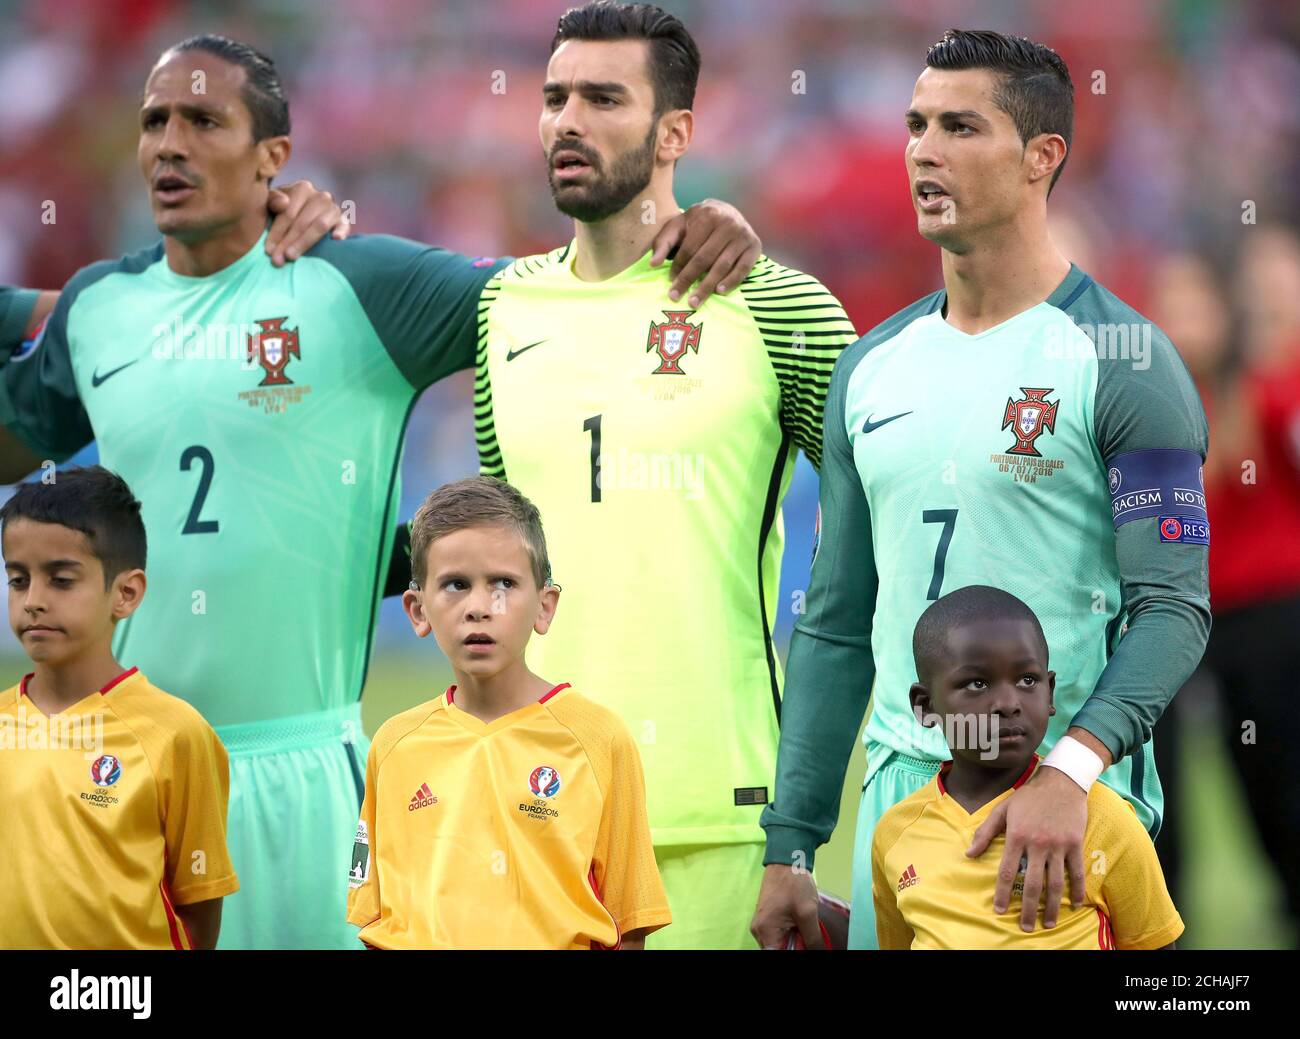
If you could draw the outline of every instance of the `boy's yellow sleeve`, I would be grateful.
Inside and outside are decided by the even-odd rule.
[[[886,880],[889,875],[884,866],[885,851],[883,838],[884,834],[882,826],[878,825],[872,841],[872,892],[876,921],[878,945],[881,950],[910,950],[915,936],[911,927],[907,925],[898,907],[896,893]]]
[[[621,935],[639,929],[652,931],[669,924],[672,918],[654,855],[646,807],[643,771],[639,753],[629,732],[620,723],[612,739],[609,781],[596,843],[593,867],[597,893],[617,923]]]
[[[166,860],[165,875],[173,904],[188,905],[232,894],[240,888],[227,848],[226,831],[229,784],[228,756],[216,733],[196,711],[180,711],[171,739],[166,744],[159,782]]]
[[[372,744],[368,755],[364,798],[352,845],[348,878],[347,921],[363,928],[380,918],[380,880],[376,857],[378,837],[376,830],[377,747],[379,742],[378,737]]]
[[[1096,838],[1091,841],[1091,861],[1088,868],[1102,872],[1101,899],[1110,920],[1116,947],[1121,950],[1148,950],[1161,948],[1174,941],[1184,931],[1184,924],[1171,899],[1154,845],[1130,804],[1116,795],[1107,801]]]

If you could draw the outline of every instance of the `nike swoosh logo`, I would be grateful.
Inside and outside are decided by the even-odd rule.
[[[101,375],[97,371],[92,374],[92,387],[97,388],[114,375],[137,362],[134,360],[128,362]]]
[[[539,341],[529,344],[516,350],[509,350],[506,357],[507,363],[533,347],[540,345],[548,341],[548,339],[544,339]]]
[[[891,416],[885,419],[873,422],[870,415],[864,425],[862,431],[864,433],[868,433],[896,419],[912,414],[914,412],[911,411]]]

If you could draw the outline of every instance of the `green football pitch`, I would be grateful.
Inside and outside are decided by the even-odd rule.
[[[1239,783],[1222,748],[1204,721],[1187,727],[1178,779],[1186,792],[1186,889],[1174,896],[1188,929],[1178,945],[1184,948],[1287,948],[1288,933],[1280,912],[1281,890],[1251,825]],[[363,724],[370,735],[386,717],[440,694],[452,680],[445,660],[431,644],[427,653],[376,654],[368,676],[363,701]],[[817,877],[823,888],[848,898],[850,890],[852,833],[865,764],[862,753],[853,755],[841,803],[840,823],[827,847],[818,852]]]

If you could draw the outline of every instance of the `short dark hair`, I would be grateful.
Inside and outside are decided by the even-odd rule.
[[[550,48],[552,54],[566,40],[611,41],[629,39],[649,41],[648,65],[654,90],[656,117],[667,110],[692,109],[701,66],[700,52],[692,36],[678,18],[654,5],[643,3],[626,4],[603,0],[594,0],[581,7],[571,8],[560,17]]]
[[[926,66],[943,70],[987,69],[1001,76],[1000,84],[993,92],[993,102],[1013,120],[1023,144],[1042,133],[1059,134],[1066,142],[1068,153],[1054,173],[1049,188],[1049,194],[1064,169],[1072,139],[1074,111],[1073,85],[1065,62],[1052,48],[1023,37],[1007,36],[993,31],[949,29],[927,52]]]
[[[513,485],[493,477],[477,476],[446,484],[431,493],[416,512],[410,526],[412,576],[417,586],[423,587],[427,576],[427,551],[433,541],[462,529],[479,526],[503,526],[518,531],[525,544],[538,588],[544,587],[550,581],[551,571],[539,510]]]
[[[87,538],[91,552],[103,566],[106,589],[122,571],[145,568],[147,555],[147,542],[140,503],[120,476],[98,465],[57,471],[49,483],[40,480],[20,485],[15,494],[0,509],[0,521],[6,530],[9,522],[20,518],[42,523],[55,524],[79,531]]]
[[[269,137],[290,135],[291,125],[288,102],[284,94],[279,74],[272,59],[250,45],[218,35],[204,34],[190,37],[168,49],[166,53],[192,51],[206,52],[242,68],[245,73],[245,80],[241,90],[241,96],[252,117],[252,131],[254,143]]]
[[[1048,661],[1048,645],[1039,620],[1027,604],[1009,592],[990,586],[972,585],[948,593],[931,604],[922,614],[915,628],[912,641],[915,666],[919,680],[925,685],[945,650],[948,633],[954,629],[976,621],[994,620],[1026,621],[1032,624],[1042,648],[1044,667]]]

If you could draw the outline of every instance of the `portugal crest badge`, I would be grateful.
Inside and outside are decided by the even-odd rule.
[[[689,349],[698,353],[702,329],[701,324],[692,324],[686,320],[693,311],[663,311],[668,321],[660,323],[651,322],[647,345],[647,352],[656,351],[660,358],[660,365],[650,374],[687,374],[680,368],[680,363]]]
[[[1047,402],[1046,396],[1054,391],[1050,388],[1020,388],[1024,396],[1021,400],[1008,399],[1004,413],[1001,429],[1012,428],[1016,441],[1006,452],[1011,455],[1042,457],[1034,445],[1035,440],[1045,432],[1053,433],[1059,401]]]
[[[289,330],[282,327],[285,317],[257,320],[262,329],[257,335],[249,334],[247,359],[250,363],[260,363],[266,374],[258,386],[290,385],[293,381],[283,373],[291,357],[301,357],[297,330]]]

